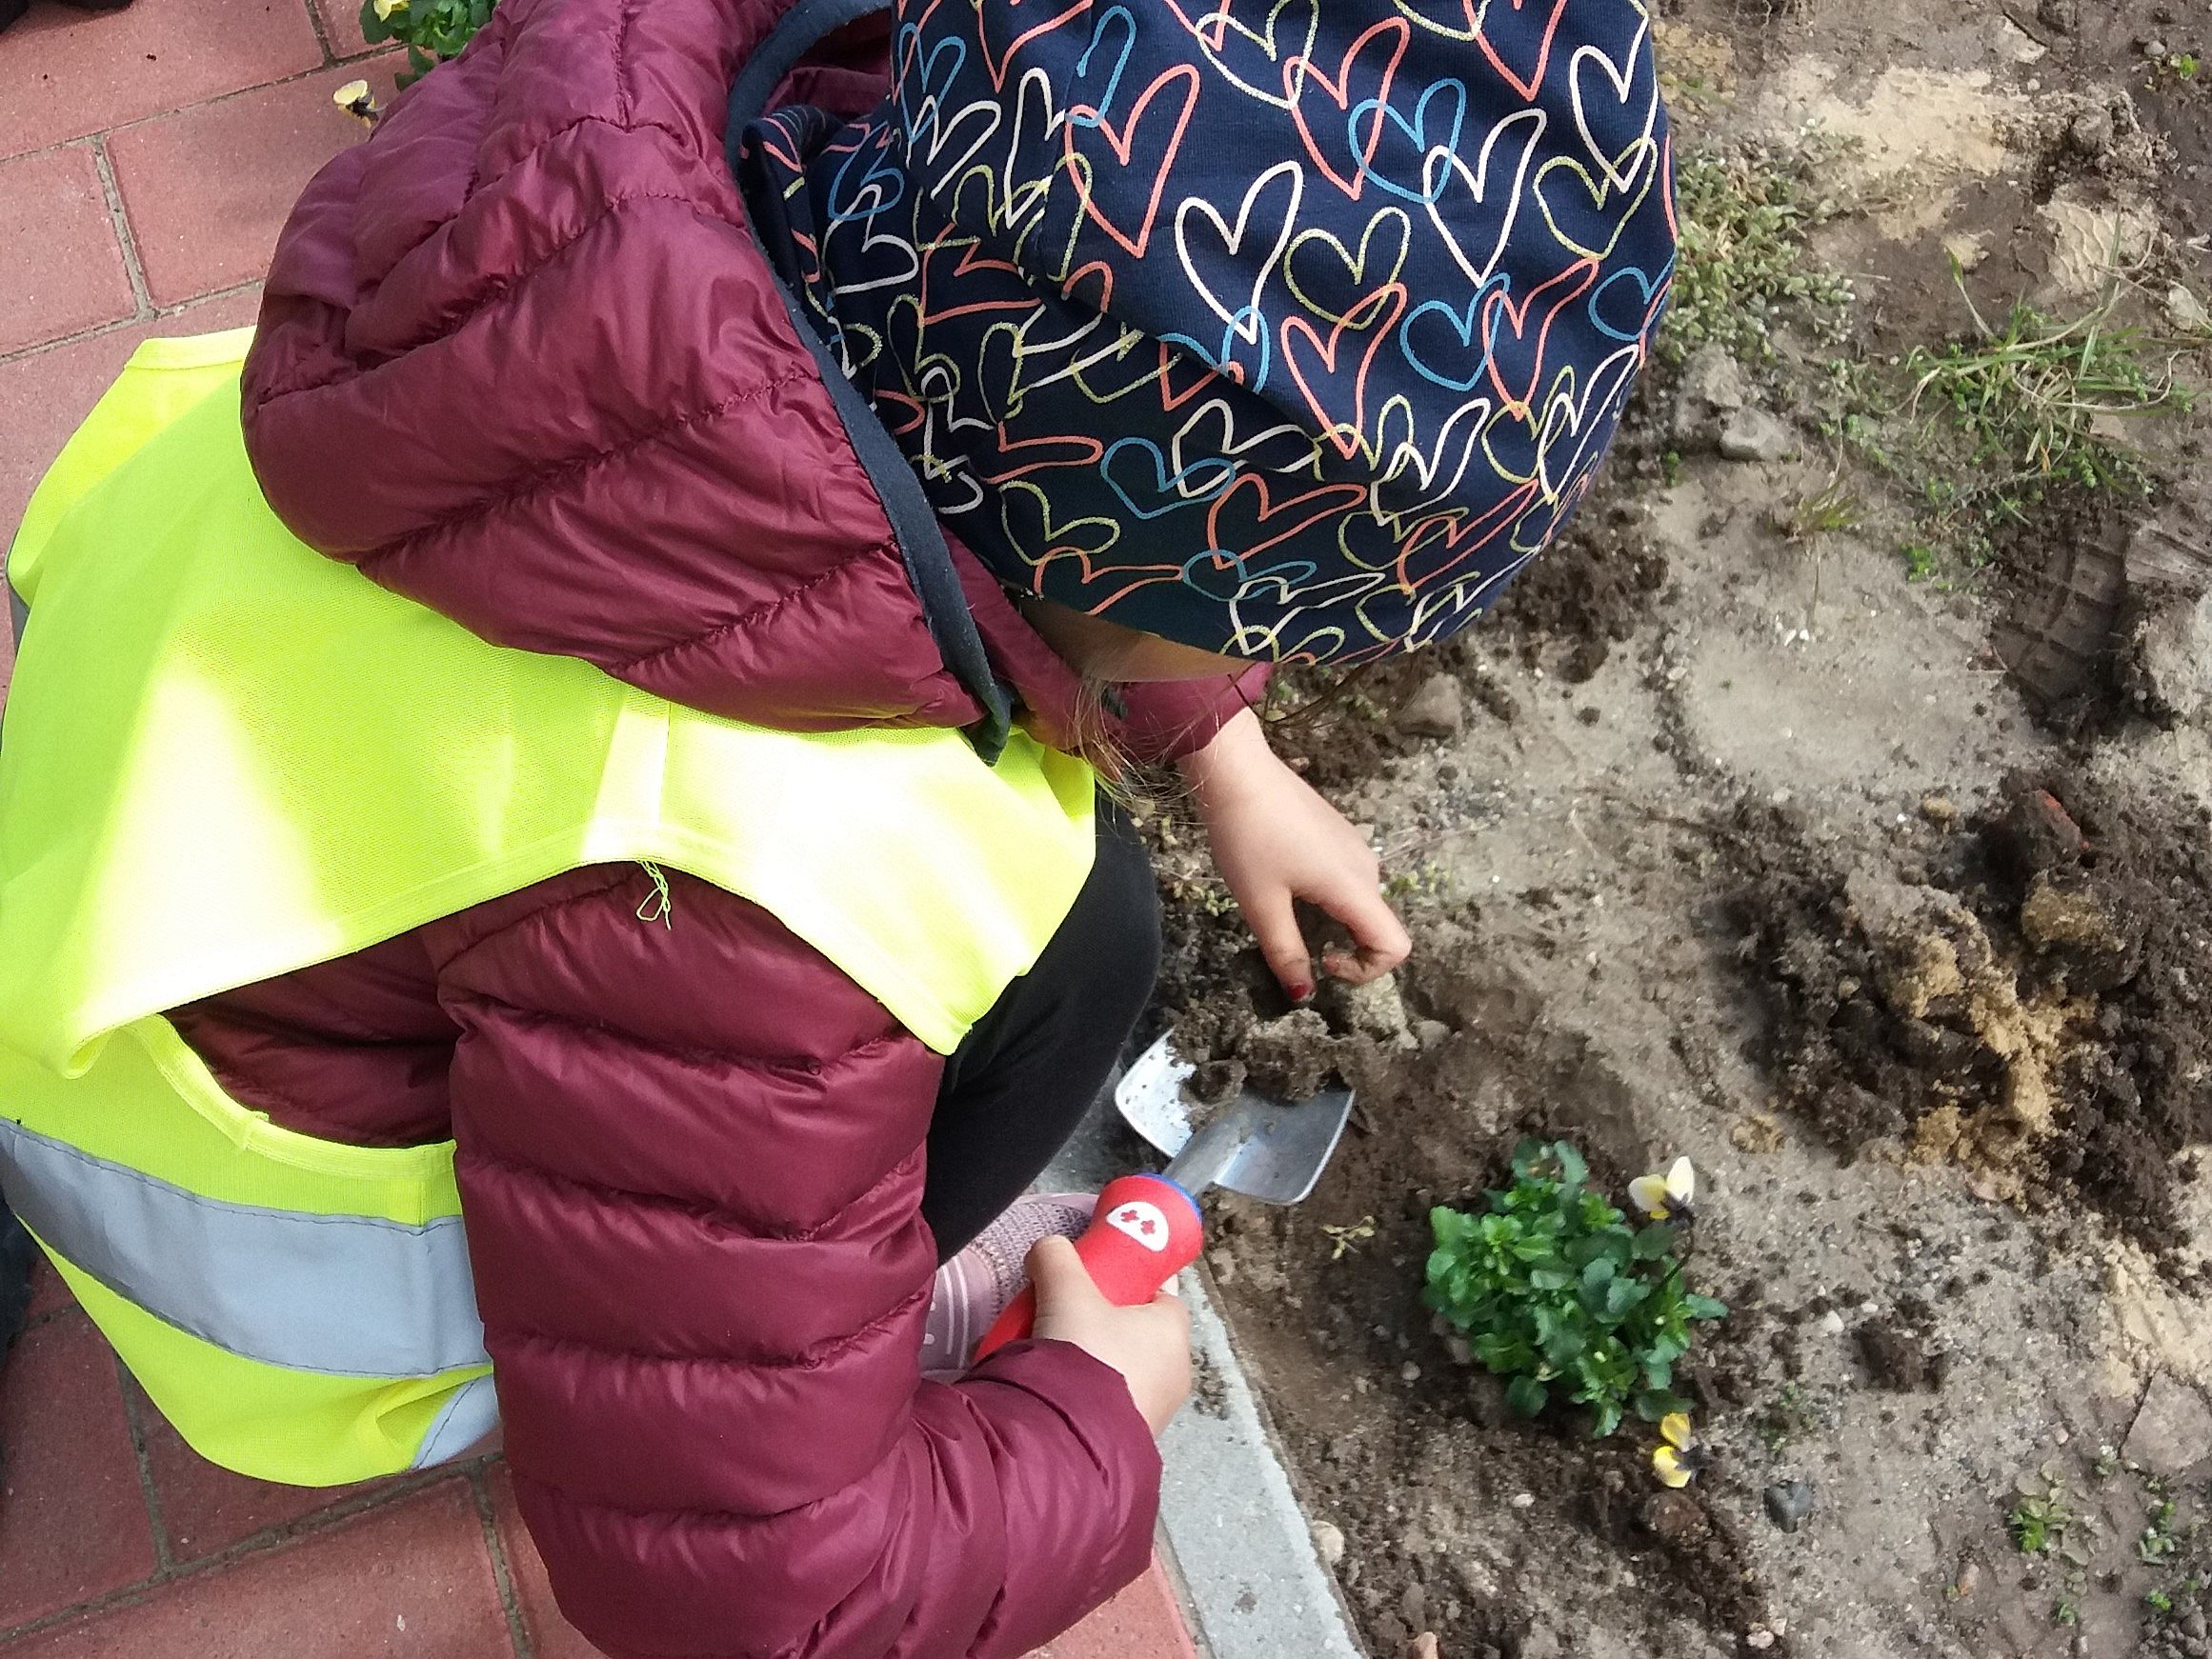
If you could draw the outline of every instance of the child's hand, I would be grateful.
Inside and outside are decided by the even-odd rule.
[[[1036,1292],[1036,1310],[1033,1332],[1036,1338],[1064,1341],[1081,1349],[1121,1374],[1138,1409],[1156,1435],[1163,1429],[1191,1392],[1190,1318],[1180,1299],[1164,1289],[1147,1306],[1125,1308],[1113,1305],[1097,1288],[1068,1239],[1053,1235],[1040,1241],[1030,1253],[1026,1266]]]
[[[1316,986],[1311,953],[1294,914],[1295,900],[1313,903],[1350,929],[1357,953],[1330,956],[1322,965],[1334,978],[1362,984],[1397,967],[1411,950],[1405,929],[1380,893],[1377,857],[1349,822],[1272,751],[1257,715],[1248,710],[1232,719],[1207,746],[1180,762],[1208,829],[1215,860],[1277,978],[1295,1001],[1304,1002]]]

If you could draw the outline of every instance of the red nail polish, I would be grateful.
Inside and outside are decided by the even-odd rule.
[[[1309,983],[1299,982],[1286,988],[1294,1003],[1301,1005],[1311,1000],[1315,994],[1315,987]]]

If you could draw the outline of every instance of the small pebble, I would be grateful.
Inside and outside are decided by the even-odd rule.
[[[1757,1650],[1764,1650],[1773,1648],[1777,1640],[1775,1632],[1767,1628],[1755,1628],[1745,1635],[1745,1646]]]
[[[1843,1318],[1840,1310],[1832,1309],[1820,1320],[1820,1329],[1825,1335],[1840,1336],[1843,1333],[1845,1327]]]
[[[1347,1551],[1347,1541],[1341,1529],[1332,1523],[1321,1521],[1313,1524],[1312,1531],[1317,1549],[1325,1565],[1333,1569],[1341,1564]]]
[[[1511,1507],[1518,1510],[1524,1510],[1533,1507],[1536,1501],[1534,1493],[1525,1491],[1516,1494],[1510,1501]]]
[[[1421,1375],[1421,1369],[1418,1363],[1408,1361],[1401,1367],[1400,1375],[1403,1382],[1410,1385],[1418,1381]]]

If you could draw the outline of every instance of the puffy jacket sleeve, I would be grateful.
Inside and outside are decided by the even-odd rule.
[[[1272,672],[1272,664],[1257,664],[1240,673],[1201,680],[1157,682],[1131,685],[1122,689],[1126,742],[1131,752],[1143,760],[1177,761],[1204,746],[1237,713],[1261,706]]]
[[[1158,1454],[1118,1375],[1075,1348],[1047,1342],[1012,1347],[953,1387],[921,1383],[917,1354],[935,1258],[919,1209],[926,1131],[942,1063],[838,970],[754,906],[674,873],[669,927],[637,919],[652,886],[633,866],[565,876],[429,930],[443,1002],[462,1031],[450,1082],[466,1225],[517,1493],[563,1610],[589,1639],[619,1659],[1010,1659],[1051,1638],[1143,1569],[1156,1509]]]

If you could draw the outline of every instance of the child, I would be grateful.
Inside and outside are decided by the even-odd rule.
[[[1160,1429],[1188,1388],[1185,1327],[1174,1300],[1114,1308],[1057,1239],[1036,1248],[1036,1333],[961,1371],[961,1350],[1013,1289],[1023,1240],[1068,1226],[1065,1205],[1013,1206],[1100,1089],[1150,990],[1158,933],[1145,854],[1073,755],[1152,754],[1185,771],[1224,875],[1290,994],[1314,989],[1295,900],[1333,912],[1356,943],[1322,969],[1370,979],[1407,951],[1362,838],[1273,755],[1249,703],[1271,662],[1360,662],[1450,634],[1558,530],[1603,449],[1663,299],[1671,252],[1663,127],[1639,6],[1277,5],[1255,21],[1154,0],[902,4],[886,51],[863,7],[721,0],[507,0],[484,33],[311,185],[279,244],[242,386],[243,445],[220,368],[186,361],[109,412],[100,471],[84,438],[15,555],[31,610],[0,775],[0,1036],[48,1066],[0,1080],[33,1106],[0,1145],[9,1191],[172,1421],[231,1463],[299,1479],[452,1455],[497,1413],[522,1509],[568,1617],[608,1653],[932,1659],[1029,1652],[1135,1576],[1151,1551]],[[451,1302],[457,1225],[482,1351]],[[207,1152],[174,1156],[141,1126],[160,1109]],[[68,972],[10,968],[62,940]],[[81,1223],[126,1193],[134,1227]],[[249,455],[268,510],[232,487]]]

